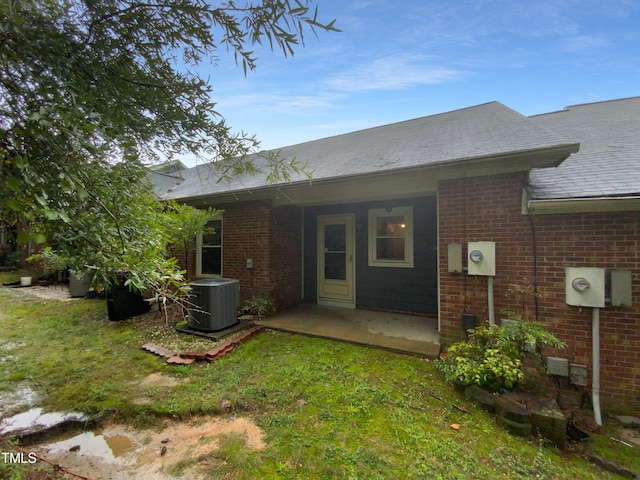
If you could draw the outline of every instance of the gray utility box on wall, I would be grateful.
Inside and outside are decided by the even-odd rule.
[[[193,304],[188,310],[188,325],[190,329],[212,332],[227,328],[237,323],[237,311],[239,304],[239,281],[234,279],[219,278],[194,281],[190,283],[192,289],[189,301]]]

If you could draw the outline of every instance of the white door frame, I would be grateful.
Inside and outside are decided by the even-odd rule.
[[[355,218],[354,214],[342,214],[338,215],[318,215],[317,220],[317,304],[322,305],[355,308]],[[329,225],[345,225],[344,250],[328,251],[325,242],[325,228]],[[328,253],[338,257],[343,256],[344,266],[344,279],[336,278],[327,280],[325,268],[326,264],[325,259]]]

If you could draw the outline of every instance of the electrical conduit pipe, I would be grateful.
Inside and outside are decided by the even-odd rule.
[[[599,307],[592,307],[592,367],[593,371],[592,388],[592,400],[595,422],[598,426],[602,426],[602,422],[600,406],[600,348]]]
[[[491,326],[495,325],[494,301],[494,287],[493,276],[488,276],[488,303],[489,325]]]

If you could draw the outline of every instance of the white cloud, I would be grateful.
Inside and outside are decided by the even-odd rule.
[[[401,55],[397,56],[388,56],[376,59],[369,63],[360,65],[346,71],[335,74],[325,82],[331,89],[350,92],[361,91],[381,91],[400,90],[415,86],[422,85],[444,83],[456,80],[463,76],[463,71],[427,63],[425,57],[413,57]]]
[[[612,42],[605,38],[597,36],[585,36],[576,36],[571,38],[566,41],[564,46],[566,51],[573,52],[588,52],[597,49],[607,48],[611,46]]]
[[[334,98],[324,95],[300,95],[272,92],[265,92],[258,94],[245,94],[232,96],[220,99],[218,98],[220,109],[250,110],[253,111],[282,111],[289,112],[298,110],[317,109],[323,109],[335,107]]]

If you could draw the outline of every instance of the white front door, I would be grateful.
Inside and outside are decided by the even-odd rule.
[[[350,214],[343,215],[318,216],[318,236],[317,240],[318,250],[317,256],[318,262],[318,304],[355,308],[354,277],[354,217]]]

